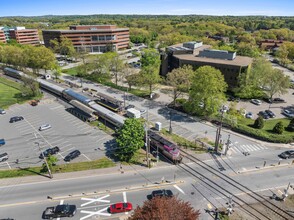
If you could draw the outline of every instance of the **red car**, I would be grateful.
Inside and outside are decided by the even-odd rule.
[[[116,203],[111,205],[109,209],[110,213],[117,213],[124,212],[128,212],[132,210],[132,204],[128,202],[125,203],[121,202],[120,203]]]

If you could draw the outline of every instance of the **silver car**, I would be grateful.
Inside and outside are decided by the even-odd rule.
[[[51,125],[49,124],[44,124],[39,127],[39,131],[41,131],[46,130],[51,128]]]

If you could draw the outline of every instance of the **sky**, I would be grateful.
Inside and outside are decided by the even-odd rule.
[[[193,14],[202,15],[255,15],[278,16],[294,16],[294,0],[0,0],[0,17],[7,16],[29,16],[52,15],[79,15],[102,14],[139,14],[160,15],[158,14],[181,15]]]

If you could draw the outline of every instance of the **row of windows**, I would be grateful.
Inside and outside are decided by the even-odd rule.
[[[115,40],[116,38],[116,36],[114,35],[102,35],[96,36],[98,35],[93,35],[92,37],[91,35],[91,40],[94,41],[106,41]]]

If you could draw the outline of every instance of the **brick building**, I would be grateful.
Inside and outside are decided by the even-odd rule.
[[[50,40],[56,39],[60,40],[62,35],[72,41],[73,45],[77,51],[98,52],[105,52],[111,50],[115,50],[115,51],[128,48],[129,44],[129,28],[117,28],[116,25],[85,25],[81,26],[70,26],[68,30],[43,30],[42,32],[45,46],[50,48]]]
[[[40,44],[39,36],[38,34],[38,30],[36,29],[27,29],[24,27],[16,27],[12,28],[6,27],[0,27],[0,43],[2,38],[4,43],[8,41],[13,39],[17,41],[17,43],[22,44],[27,44],[36,45]],[[4,34],[5,41],[3,40],[3,36]]]
[[[171,46],[166,49],[166,52],[161,55],[161,75],[165,75],[169,72],[184,65],[191,65],[195,69],[206,65],[211,66],[221,71],[224,76],[224,78],[230,89],[238,85],[238,78],[240,74],[246,74],[247,70],[249,69],[253,59],[249,57],[241,56],[237,56],[235,52],[226,51],[220,50],[212,50],[210,45],[203,45],[202,42],[187,42],[187,43]]]
[[[6,37],[3,30],[0,30],[0,43],[6,43]]]

